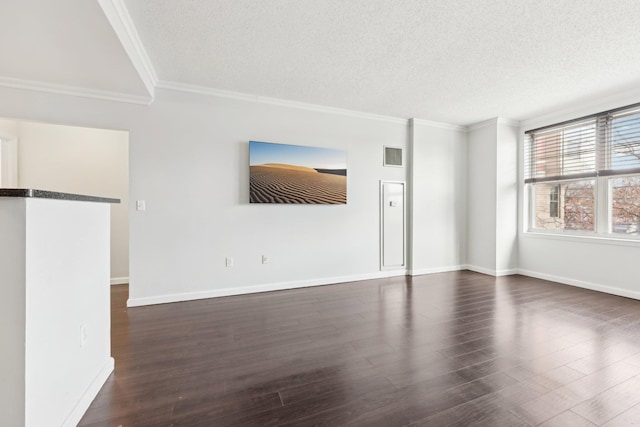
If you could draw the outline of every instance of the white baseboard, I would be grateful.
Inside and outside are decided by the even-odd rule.
[[[133,307],[219,297],[291,289],[372,279],[409,275],[413,276],[463,270],[468,270],[497,277],[517,274],[607,293],[640,300],[640,292],[634,291],[588,282],[521,269],[493,270],[482,267],[465,264],[445,267],[405,270],[390,270],[367,274],[327,278],[302,281],[283,282],[233,288],[228,288],[196,292],[181,293],[139,298],[130,298],[127,302],[127,307]]]
[[[402,269],[381,271],[374,273],[299,281],[283,282],[203,291],[160,295],[151,297],[131,298],[127,301],[127,306],[132,307],[186,301],[227,296],[239,295],[324,285],[374,279],[409,275],[413,276],[463,270],[468,270],[497,277],[517,274],[607,293],[640,300],[640,292],[634,291],[588,282],[521,269],[494,270],[468,264],[452,266],[409,270]],[[128,278],[121,278],[127,280],[123,283],[128,283]]]
[[[468,265],[463,265],[464,269],[480,273],[497,277],[511,275],[518,274],[519,270],[517,269],[497,270],[489,269],[482,267],[467,264]]]
[[[79,399],[75,406],[62,424],[63,427],[74,427],[78,424],[104,384],[113,371],[114,369],[114,358],[109,356],[106,362],[87,389]]]
[[[128,284],[129,282],[129,277],[115,277],[110,279],[110,284],[113,285]]]
[[[408,273],[412,276],[432,274],[447,272],[455,271],[459,271],[465,269],[465,265],[453,265],[455,266],[437,267],[431,268],[413,269]]]
[[[625,297],[640,300],[640,292],[608,286],[564,277],[547,274],[523,269],[519,269],[518,274],[530,277],[546,280],[563,284],[587,289],[606,293]]]
[[[127,302],[127,307],[132,307],[186,301],[228,296],[274,291],[324,285],[349,282],[383,278],[400,276],[404,276],[408,273],[406,269],[401,269],[397,270],[387,270],[374,273],[336,277],[299,281],[273,283],[232,288],[228,288],[186,293],[167,294],[158,296],[137,298],[129,298]]]

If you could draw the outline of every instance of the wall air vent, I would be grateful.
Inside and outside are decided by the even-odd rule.
[[[403,167],[402,152],[402,148],[384,147],[384,166],[397,167]]]

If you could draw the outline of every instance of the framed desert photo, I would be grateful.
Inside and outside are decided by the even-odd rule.
[[[347,198],[347,152],[342,150],[283,144],[249,141],[250,171],[250,203],[299,204],[346,204]]]

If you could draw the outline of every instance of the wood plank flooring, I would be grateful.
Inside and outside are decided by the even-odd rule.
[[[640,423],[640,301],[600,293],[521,276],[496,278],[467,271],[412,277],[401,277],[127,309],[125,305],[128,291],[126,285],[112,287],[112,350],[117,367],[79,424],[84,427],[111,426],[407,426],[626,426]]]

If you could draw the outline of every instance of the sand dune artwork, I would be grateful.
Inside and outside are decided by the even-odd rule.
[[[250,141],[249,145],[250,157],[250,203],[297,204],[347,204],[347,154],[344,150]]]

